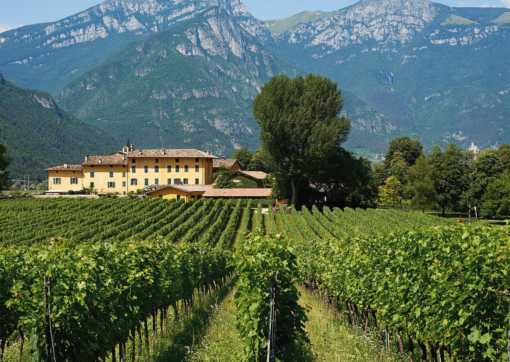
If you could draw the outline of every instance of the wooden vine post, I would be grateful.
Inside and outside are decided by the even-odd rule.
[[[269,332],[268,338],[267,357],[267,362],[275,362],[275,339],[276,317],[276,299],[278,276],[278,272],[273,270],[273,274],[271,280],[270,303],[270,309]]]

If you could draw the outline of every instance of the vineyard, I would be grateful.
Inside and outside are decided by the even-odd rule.
[[[154,341],[168,329],[169,313],[179,314],[179,308],[192,304],[197,291],[206,292],[224,284],[235,268],[240,275],[235,255],[240,255],[239,246],[252,242],[249,233],[280,235],[278,243],[291,242],[297,277],[312,290],[316,290],[345,323],[368,336],[377,331],[377,338],[397,338],[401,355],[421,351],[424,360],[445,360],[445,355],[461,360],[499,360],[505,357],[506,317],[510,309],[507,298],[502,297],[509,288],[508,233],[502,230],[458,226],[452,221],[420,213],[389,210],[356,210],[324,207],[321,213],[315,206],[290,213],[274,213],[258,200],[222,200],[202,199],[196,202],[155,199],[59,199],[50,200],[32,199],[0,201],[0,306],[0,346],[2,353],[15,345],[22,354],[24,340],[30,339],[30,352],[34,361],[42,359],[80,361],[116,360],[116,347],[120,359],[142,354],[148,358],[154,351]],[[279,263],[276,257],[262,264],[262,270],[272,267],[270,262]],[[238,290],[250,290],[239,285]]]

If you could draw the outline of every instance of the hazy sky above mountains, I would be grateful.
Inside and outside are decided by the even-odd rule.
[[[56,21],[84,10],[102,2],[104,2],[99,0],[0,0],[0,33],[4,31],[24,25]],[[357,2],[357,0],[264,0],[242,0],[246,5],[249,11],[256,17],[262,20],[269,20],[282,18],[290,16],[306,10],[321,10],[326,11],[337,10],[353,4]],[[475,6],[510,7],[510,0],[448,0],[442,1],[434,0],[437,2],[451,6]]]

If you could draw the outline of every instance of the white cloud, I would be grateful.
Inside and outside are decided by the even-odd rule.
[[[501,4],[502,3],[504,7],[510,8],[510,0],[501,0]]]
[[[13,24],[0,24],[0,34],[9,30],[17,28],[23,26],[22,24],[17,24],[19,25]]]

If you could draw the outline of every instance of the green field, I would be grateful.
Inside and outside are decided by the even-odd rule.
[[[390,251],[400,251],[399,240],[410,230],[421,227],[405,240],[412,243],[422,243],[414,237],[435,238],[438,226],[446,226],[445,235],[456,235],[458,221],[420,213],[391,210],[357,210],[332,208],[292,209],[292,213],[271,213],[260,200],[222,200],[202,199],[197,202],[171,201],[160,199],[40,199],[0,199],[0,324],[0,341],[6,343],[4,361],[18,360],[22,341],[24,345],[23,361],[45,357],[45,339],[52,337],[57,360],[112,360],[112,350],[116,348],[117,359],[152,361],[236,361],[244,353],[236,329],[232,292],[234,287],[232,251],[247,240],[247,232],[284,235],[296,248],[299,269],[306,284],[300,286],[300,303],[307,311],[306,333],[311,341],[298,346],[303,361],[373,361],[389,354],[395,360],[407,360],[399,355],[399,340],[392,333],[387,346],[379,348],[378,339],[384,336],[368,317],[364,333],[345,308],[350,305],[364,308],[355,295],[342,299],[348,292],[341,282],[352,283],[353,275],[364,270],[368,274],[378,269],[378,265],[371,266],[373,254],[389,267],[400,257],[390,257]],[[393,329],[388,318],[394,310],[377,310],[377,316]],[[354,274],[346,274],[340,269],[345,262],[352,263]],[[52,334],[48,335],[47,310],[51,310]],[[419,346],[405,335],[402,346]],[[385,248],[388,244],[388,259],[380,259]],[[356,287],[370,290],[365,281]],[[465,250],[468,259],[474,254]],[[401,251],[411,253],[408,246]],[[420,329],[412,329],[420,337]],[[339,299],[330,299],[338,292]],[[424,245],[421,251],[429,253]]]

